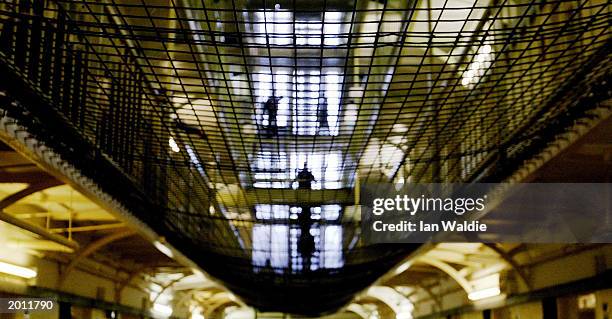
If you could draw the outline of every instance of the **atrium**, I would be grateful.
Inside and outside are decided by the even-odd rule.
[[[610,195],[612,176],[611,4],[603,0],[57,0],[0,0],[0,318],[90,319],[113,318],[249,319],[253,318],[404,319],[418,318],[469,319],[612,319],[612,206],[610,202],[583,207],[593,212],[602,230],[589,241],[554,239],[529,242],[506,238],[524,223],[542,235],[548,224],[533,217],[555,205],[552,197],[526,208],[515,203],[516,215],[482,214],[472,224],[501,234],[460,240],[394,243],[370,241],[364,232],[366,188],[386,184],[399,188],[425,184],[595,184]],[[2,299],[52,298],[53,310],[9,313],[2,308]]]

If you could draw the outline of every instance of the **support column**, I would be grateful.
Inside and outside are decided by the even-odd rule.
[[[557,307],[557,299],[554,297],[550,297],[542,300],[543,319],[556,319],[558,318]]]
[[[71,304],[67,302],[60,301],[59,304],[59,319],[72,319],[71,312]]]

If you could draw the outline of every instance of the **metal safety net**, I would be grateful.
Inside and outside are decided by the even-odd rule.
[[[171,0],[39,1],[0,1],[0,64],[2,68],[2,108],[103,188],[127,206],[139,218],[250,303],[262,309],[312,314],[336,309],[398,262],[413,246],[366,246],[360,239],[357,197],[353,189],[363,183],[402,183],[498,181],[609,96],[610,58],[610,4],[606,1],[511,1],[507,0],[415,1],[316,0],[312,1]]]

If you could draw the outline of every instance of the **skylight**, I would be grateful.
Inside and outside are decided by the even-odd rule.
[[[298,171],[303,168],[304,163],[307,163],[308,168],[315,177],[315,181],[312,185],[313,189],[338,189],[343,187],[342,177],[341,173],[342,169],[342,156],[340,152],[313,153],[297,152],[281,152],[262,151],[257,154],[254,163],[256,170],[254,174],[255,180],[253,186],[257,188],[288,188],[292,187],[297,176]]]
[[[255,13],[255,22],[253,28],[255,43],[264,45],[267,44],[283,46],[293,45],[293,35],[295,35],[295,45],[302,46],[320,46],[323,38],[323,45],[330,46],[336,46],[341,44],[342,40],[341,36],[343,28],[343,12],[327,12],[318,16],[296,17],[294,22],[294,16],[292,12],[284,11],[260,11]]]
[[[329,135],[334,136],[338,135],[338,118],[340,111],[341,92],[343,77],[336,70],[327,70],[322,73],[319,69],[300,69],[296,71],[290,71],[290,69],[277,69],[272,73],[266,71],[252,75],[256,80],[254,84],[255,88],[255,100],[257,104],[257,120],[261,127],[265,128],[273,123],[263,108],[264,103],[271,97],[278,98],[277,105],[276,126],[284,128],[291,124],[290,133],[298,135]]]
[[[269,267],[279,274],[288,271],[295,273],[304,271],[304,265],[310,265],[310,271],[315,271],[319,269],[332,269],[342,267],[344,263],[342,249],[342,229],[340,225],[319,224],[320,220],[335,221],[340,217],[341,205],[324,205],[310,208],[312,224],[309,231],[315,246],[315,250],[307,263],[304,256],[300,253],[298,248],[302,229],[297,223],[289,224],[289,220],[296,220],[302,212],[301,207],[291,207],[287,205],[276,205],[260,204],[255,206],[255,213],[258,220],[276,221],[280,224],[256,223],[252,229],[253,244],[252,262],[256,271]]]

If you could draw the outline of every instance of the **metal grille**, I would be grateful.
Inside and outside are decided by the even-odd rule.
[[[607,1],[342,1],[328,0],[306,1],[173,0],[165,1],[0,1],[1,44],[0,61],[22,80],[92,148],[92,153],[72,157],[87,169],[87,156],[109,161],[126,177],[126,181],[156,208],[154,212],[140,212],[139,218],[159,226],[171,238],[229,259],[238,272],[284,274],[303,266],[302,262],[256,261],[256,225],[270,239],[276,225],[289,227],[278,231],[286,245],[279,248],[286,256],[292,253],[291,217],[259,218],[258,209],[280,212],[305,207],[341,206],[338,216],[316,220],[317,228],[340,226],[339,244],[328,249],[340,254],[342,263],[332,262],[326,270],[340,273],[351,265],[363,266],[382,258],[396,258],[388,251],[374,253],[358,244],[358,224],[351,214],[352,188],[359,182],[469,182],[483,176],[490,166],[511,167],[536,143],[555,137],[542,134],[563,115],[572,122],[598,99],[575,104],[594,90],[608,90],[600,84],[609,75],[610,7]],[[296,176],[305,163],[314,176],[312,190],[297,190]],[[323,238],[317,259],[327,254]],[[272,247],[264,245],[263,252],[273,259]]]

